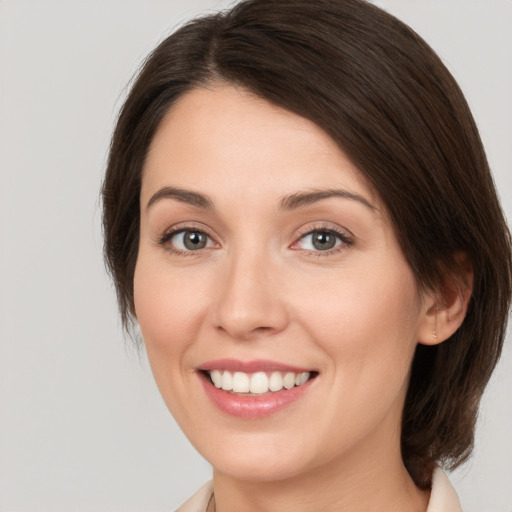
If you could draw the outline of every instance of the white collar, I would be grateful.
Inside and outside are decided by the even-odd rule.
[[[426,512],[461,512],[462,510],[458,497],[446,474],[438,467],[434,471],[432,481],[432,489],[428,507]]]

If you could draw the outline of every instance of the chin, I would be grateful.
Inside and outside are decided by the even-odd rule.
[[[296,461],[286,460],[275,460],[255,461],[254,458],[248,459],[237,458],[232,457],[228,459],[210,461],[215,471],[239,480],[257,483],[281,481],[291,479],[303,473],[305,469],[301,464],[299,467]]]
[[[304,449],[304,443],[299,442],[292,445],[283,440],[267,438],[273,436],[257,436],[251,439],[246,434],[237,440],[231,439],[228,443],[218,442],[214,446],[210,445],[203,450],[197,447],[201,453],[213,467],[214,471],[241,480],[256,482],[268,482],[291,479],[306,471],[309,466],[308,462],[309,458]]]

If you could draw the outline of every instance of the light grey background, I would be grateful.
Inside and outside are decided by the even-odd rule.
[[[193,15],[229,4],[218,0],[0,0],[0,510],[4,512],[80,511],[170,511],[210,477],[210,467],[194,452],[168,413],[154,386],[144,354],[139,357],[125,342],[118,323],[114,294],[102,266],[99,191],[110,134],[129,79],[142,59],[164,35]],[[437,50],[461,84],[479,125],[508,218],[512,219],[512,0],[381,0],[376,2],[413,26]],[[512,353],[510,334],[505,354],[483,401],[474,459],[452,477],[467,512],[512,512]]]

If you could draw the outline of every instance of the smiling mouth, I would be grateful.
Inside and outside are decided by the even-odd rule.
[[[247,373],[239,371],[233,372],[225,370],[213,370],[202,371],[212,385],[233,395],[246,396],[258,396],[271,394],[301,386],[317,376],[319,372],[278,372],[280,371]]]

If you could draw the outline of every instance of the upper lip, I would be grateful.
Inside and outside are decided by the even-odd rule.
[[[256,372],[289,372],[300,373],[313,371],[312,369],[299,367],[269,360],[259,360],[243,361],[232,359],[220,359],[216,360],[208,361],[200,365],[197,369],[202,371],[221,370],[233,372],[255,373]]]

